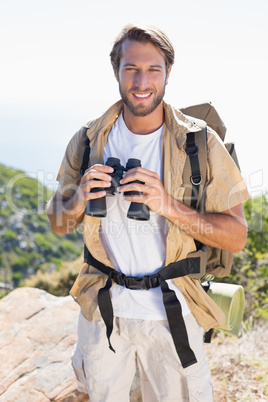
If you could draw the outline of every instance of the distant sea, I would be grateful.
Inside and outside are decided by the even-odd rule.
[[[25,104],[12,103],[0,104],[0,136],[1,140],[0,149],[0,162],[7,166],[22,170],[36,178],[51,189],[56,190],[57,186],[56,178],[67,144],[73,135],[84,123],[101,115],[112,103],[109,99],[105,104],[96,103],[95,105],[77,101],[72,104],[43,104],[37,103]],[[242,170],[242,174],[246,181],[250,192],[253,197],[268,191],[268,179],[267,164],[261,159],[258,164],[253,162],[249,163],[247,155],[242,147],[243,143],[236,142],[236,148],[238,151],[239,160]],[[263,166],[263,170],[259,168],[258,165]]]
[[[0,163],[16,169],[22,170],[41,181],[44,184],[55,190],[57,187],[56,177],[67,145],[74,133],[86,122],[100,115],[100,111],[91,109],[90,114],[85,106],[76,104],[73,108],[69,105],[62,108],[59,106],[55,107],[37,104],[27,104],[23,105],[13,104],[0,105],[0,136],[1,140],[0,151]]]

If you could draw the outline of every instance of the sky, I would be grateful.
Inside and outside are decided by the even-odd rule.
[[[0,163],[23,170],[35,177],[52,189],[56,190],[55,180],[67,143],[75,132],[86,122],[99,116],[119,98],[118,86],[110,66],[109,54],[116,36],[126,24],[134,22],[149,23],[160,27],[167,33],[175,48],[175,61],[166,91],[165,101],[178,108],[209,100],[217,109],[227,127],[227,140],[235,143],[243,176],[253,197],[268,190],[267,138],[268,134],[267,116],[268,72],[268,0],[198,0],[137,0],[133,2],[101,0],[0,0],[0,47],[1,51],[0,76]]]

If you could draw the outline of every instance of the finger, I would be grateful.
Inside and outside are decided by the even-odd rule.
[[[117,188],[117,191],[120,192],[136,191],[140,192],[145,193],[148,191],[148,186],[144,184],[138,183],[128,183],[130,184],[126,184]]]
[[[100,188],[100,191],[102,191],[101,188],[108,188],[111,186],[111,182],[109,181],[94,180],[90,180],[84,183],[81,183],[81,189],[83,192],[84,193],[91,192],[92,189],[95,189]]]
[[[135,173],[140,174],[144,174],[148,176],[154,177],[158,177],[158,174],[154,172],[147,169],[140,167],[135,168],[131,169],[126,172],[124,177],[127,176],[128,176]]]
[[[134,168],[127,170],[126,174],[128,174],[130,172],[138,172],[147,174],[151,176],[154,176],[158,174],[154,172],[149,170],[142,167],[137,167],[135,168]]]
[[[81,185],[78,191],[78,195],[79,197],[82,201],[83,202],[99,198],[106,196],[106,191],[104,190],[102,190],[94,192],[90,191],[90,189],[85,187],[87,187],[88,186],[81,187]]]
[[[101,174],[105,175],[107,180],[109,175],[110,174],[115,170],[111,167],[106,165],[95,164],[85,171],[83,178],[88,178],[88,176],[92,177],[92,175],[97,175]],[[99,178],[98,176],[97,178]]]
[[[114,170],[111,166],[98,164],[96,164],[92,165],[89,169],[87,169],[85,173],[91,170],[95,170],[106,173],[112,173]]]
[[[126,173],[122,180],[120,180],[120,184],[122,184],[122,185],[133,181],[138,180],[147,184],[153,185],[157,184],[158,181],[159,183],[159,176],[154,172],[150,172],[150,174],[147,173],[150,171],[140,172],[142,171],[133,170],[132,172],[130,171]]]
[[[145,203],[145,196],[142,194],[138,195],[124,195],[124,199],[127,201],[141,203]]]
[[[105,196],[106,196],[106,191],[105,191],[101,190],[103,191],[93,192],[88,193],[88,200],[91,200],[101,198]]]
[[[82,184],[83,183],[96,179],[95,180],[111,182],[112,179],[110,175],[106,173],[102,172],[99,171],[94,169],[89,169],[84,175],[81,180]]]
[[[93,192],[95,193],[89,192],[83,193],[83,199],[86,201],[88,201],[101,198],[106,196],[106,192],[104,191],[101,191],[97,192]]]

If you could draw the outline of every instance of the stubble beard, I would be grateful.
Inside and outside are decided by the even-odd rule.
[[[119,82],[119,91],[123,102],[134,116],[140,117],[144,117],[152,113],[159,105],[162,101],[164,97],[165,93],[165,85],[163,88],[161,92],[155,97],[153,99],[152,103],[149,105],[147,107],[141,104],[136,106],[133,104],[128,96],[128,92],[131,94],[135,91],[139,92],[138,88],[133,88],[129,91],[124,91]],[[150,90],[144,90],[143,92],[145,93],[152,92],[153,95],[155,93],[154,92]]]

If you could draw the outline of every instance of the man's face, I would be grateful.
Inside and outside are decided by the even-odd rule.
[[[135,41],[126,40],[122,45],[122,56],[120,62],[119,70],[114,72],[119,83],[119,88],[120,94],[125,105],[134,116],[146,116],[150,114],[160,105],[165,93],[165,88],[170,70],[167,73],[164,56],[160,52],[152,43],[143,43]]]

